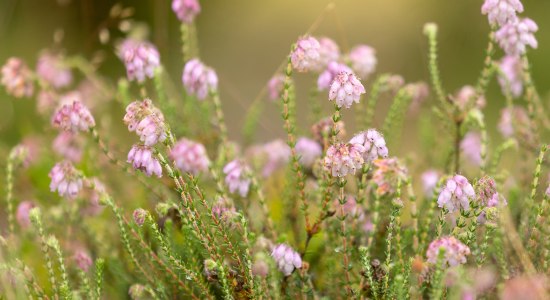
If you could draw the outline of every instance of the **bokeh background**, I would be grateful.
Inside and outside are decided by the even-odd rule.
[[[427,42],[422,33],[423,24],[430,21],[439,24],[440,65],[444,84],[449,94],[465,84],[474,84],[481,67],[489,28],[486,18],[480,14],[481,0],[344,0],[337,1],[319,0],[209,0],[201,1],[202,11],[197,20],[201,59],[216,69],[220,77],[222,98],[231,138],[238,140],[244,120],[243,113],[258,96],[267,81],[284,59],[292,42],[315,23],[313,35],[326,35],[336,40],[344,52],[357,43],[369,44],[376,49],[379,63],[376,71],[401,74],[407,81],[428,80],[427,63]],[[100,45],[97,31],[106,25],[110,8],[120,1],[88,0],[1,0],[0,5],[0,61],[4,62],[9,57],[15,55],[22,57],[33,67],[40,50],[52,45],[54,33],[64,31],[62,44],[68,55],[79,53],[90,56],[99,48],[105,50],[107,59],[100,71],[115,79],[124,75],[123,65],[113,54],[112,45]],[[146,24],[149,29],[149,37],[160,49],[162,62],[178,84],[182,67],[179,34],[179,23],[171,10],[169,0],[150,0],[146,1],[123,1],[119,3],[135,8],[134,20]],[[539,42],[539,49],[529,53],[533,66],[534,77],[542,95],[546,95],[550,65],[550,1],[524,0],[525,11],[523,15],[535,20],[540,28],[536,36]],[[12,101],[6,101],[7,95],[1,90],[0,95],[3,99],[0,111],[0,136],[3,142],[14,144],[31,125],[22,126],[19,122],[32,123],[33,119],[20,115],[21,110],[14,110]],[[266,107],[258,127],[258,136],[263,142],[283,133],[277,106]],[[487,110],[490,130],[504,101],[498,93],[498,86],[493,82],[489,92]],[[308,96],[309,82],[298,88],[298,95]],[[111,39],[121,38],[122,34],[112,31]],[[24,106],[23,113],[29,115],[32,105]],[[326,10],[331,1],[335,4],[334,9]],[[312,79],[303,75],[305,82]]]

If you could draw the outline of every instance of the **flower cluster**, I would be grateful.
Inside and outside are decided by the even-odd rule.
[[[128,154],[127,162],[132,164],[133,168],[143,171],[147,176],[155,175],[160,178],[162,175],[162,169],[161,165],[159,161],[155,156],[152,148],[145,145],[134,144]]]
[[[349,174],[355,174],[356,170],[361,168],[364,163],[363,154],[365,149],[361,144],[343,143],[338,143],[331,146],[327,151],[323,162],[325,170],[335,177],[344,177]]]
[[[78,249],[74,254],[73,259],[78,267],[80,269],[84,272],[88,272],[93,263],[93,262],[89,254],[85,251],[81,249]]]
[[[31,224],[30,217],[29,219],[30,210],[36,206],[33,201],[23,201],[18,205],[16,215],[16,219],[19,225],[23,228],[28,228]]]
[[[478,190],[477,195],[477,202],[483,207],[496,207],[501,205],[505,206],[507,203],[506,199],[502,198],[499,194],[497,190],[495,180],[487,176],[483,176],[478,182],[477,187]]]
[[[285,244],[278,244],[273,250],[271,254],[279,270],[286,276],[290,276],[295,269],[300,269],[302,266],[302,260],[299,254],[295,251],[289,246]]]
[[[262,151],[265,155],[267,159],[262,171],[262,176],[267,177],[273,173],[274,171],[287,164],[289,160],[291,153],[290,147],[286,143],[280,139],[277,139],[262,146]]]
[[[80,162],[82,155],[82,141],[79,137],[79,135],[71,131],[64,131],[59,133],[52,143],[52,149],[57,153],[62,156],[66,159],[73,162]]]
[[[526,47],[529,46],[535,49],[539,46],[534,34],[538,29],[537,24],[532,20],[528,18],[524,18],[514,22],[505,24],[496,32],[495,37],[496,40],[507,55],[511,55],[515,56],[523,54],[526,52]]]
[[[449,236],[437,239],[431,242],[426,253],[428,263],[434,265],[438,263],[440,251],[444,251],[443,259],[440,263],[446,267],[453,267],[462,264],[466,263],[466,256],[470,255],[470,251],[469,247],[463,244],[458,240],[455,237]]]
[[[241,197],[246,197],[249,191],[251,180],[248,175],[249,171],[249,167],[242,161],[238,159],[235,159],[227,164],[224,168],[223,171],[226,176],[225,178],[225,182],[228,188],[231,193],[239,193]]]
[[[439,196],[437,203],[440,208],[444,207],[451,213],[452,213],[461,209],[468,211],[470,207],[470,201],[474,201],[476,196],[474,190],[472,186],[464,176],[460,175],[456,175],[448,179]]]
[[[320,46],[319,51],[319,59],[318,64],[316,68],[318,70],[325,68],[332,62],[338,61],[340,54],[340,50],[336,42],[331,39],[327,37],[320,37],[318,40]]]
[[[348,59],[354,72],[363,79],[365,79],[374,72],[377,64],[376,51],[372,47],[365,45],[359,45],[353,48],[352,48],[348,56]]]
[[[320,54],[320,49],[321,47],[319,41],[313,37],[309,36],[305,36],[298,39],[295,48],[291,54],[291,63],[293,68],[299,72],[306,72],[317,69],[319,68]]]
[[[75,101],[70,104],[66,104],[60,107],[54,114],[52,118],[52,123],[54,127],[66,131],[71,131],[75,132],[79,131],[87,131],[91,128],[95,126],[95,121],[91,113],[88,109],[81,101]]]
[[[501,26],[510,23],[517,21],[517,17],[516,13],[519,13],[523,12],[523,6],[520,0],[486,0],[482,6],[481,10],[483,14],[488,15],[488,20],[491,25],[495,25],[497,24]]]
[[[200,5],[198,0],[172,0],[172,9],[178,18],[181,22],[189,24],[193,22],[196,16],[200,13],[201,9]]]
[[[1,76],[0,83],[5,86],[7,92],[13,96],[17,98],[27,97],[31,97],[34,91],[34,84],[31,71],[27,66],[21,59],[14,57],[9,58],[5,65],[1,69]]]
[[[158,51],[154,45],[148,42],[129,40],[121,45],[121,58],[122,58],[126,68],[128,79],[131,81],[136,80],[139,82],[143,82],[147,77],[153,79],[155,70],[160,64],[160,56]]]
[[[176,166],[183,172],[190,173],[194,175],[207,171],[210,164],[210,160],[208,158],[205,147],[201,144],[184,138],[177,142],[171,150],[170,155],[170,159],[174,161]]]
[[[273,101],[278,100],[282,95],[284,84],[285,76],[281,74],[276,74],[276,75],[272,77],[269,81],[267,86],[269,99]]]
[[[135,101],[129,104],[126,108],[126,113],[123,119],[125,124],[127,125],[130,132],[134,131],[140,136],[140,140],[147,146],[152,146],[159,142],[163,142],[167,136],[163,113],[155,107],[150,99],[146,99],[142,101]]]
[[[463,112],[467,111],[471,107],[481,108],[485,107],[486,103],[484,96],[477,94],[474,87],[467,85],[461,88],[452,98],[453,102],[459,111]]]
[[[379,132],[374,129],[369,129],[369,130],[361,132],[353,137],[348,143],[362,145],[365,149],[363,156],[365,163],[370,163],[379,158],[386,158],[388,155],[388,151],[385,140]]]
[[[82,188],[83,184],[82,175],[69,161],[63,161],[56,164],[49,173],[48,177],[49,176],[51,180],[50,189],[52,192],[57,191],[60,196],[71,199],[76,197],[78,193]]]
[[[36,70],[38,77],[46,83],[50,85],[55,88],[62,88],[67,86],[72,83],[73,77],[71,70],[64,65],[60,57],[52,54],[48,52],[44,52],[40,57],[37,63]]]
[[[327,64],[326,70],[321,73],[318,78],[317,83],[318,90],[322,91],[328,89],[336,76],[341,72],[352,73],[352,70],[347,66],[343,64],[339,63],[335,61],[333,61]]]
[[[331,132],[334,126],[334,122],[333,122],[332,118],[328,117],[322,119],[313,125],[312,124],[311,130],[313,137],[319,144],[324,145],[329,137],[331,136]],[[341,139],[346,135],[345,126],[344,122],[340,120],[336,124],[337,137]]]
[[[510,93],[514,97],[518,97],[522,95],[523,89],[523,82],[521,76],[522,68],[521,59],[517,56],[513,56],[507,55],[500,60],[499,67],[501,72],[498,77],[498,81],[504,94]]]
[[[461,151],[463,152],[465,157],[474,165],[479,166],[482,164],[481,149],[481,137],[479,133],[471,131],[467,133],[462,140],[460,144]]]
[[[330,86],[329,95],[329,100],[335,101],[337,106],[341,108],[341,107],[350,108],[353,102],[359,103],[361,95],[365,93],[365,89],[364,87],[354,74],[347,72],[339,72],[335,77],[333,81]]]
[[[396,158],[392,157],[392,158],[374,160],[373,162],[375,169],[372,179],[377,187],[376,191],[375,191],[377,195],[381,196],[395,193],[398,180],[403,182],[406,180],[408,171]]]
[[[218,88],[218,78],[215,72],[212,68],[205,66],[200,60],[196,59],[192,59],[187,62],[184,68],[182,77],[182,81],[185,88],[188,94],[195,96],[197,99],[202,100],[206,98],[210,92],[215,92]]]
[[[532,140],[533,135],[530,131],[529,126],[530,120],[527,111],[522,107],[518,106],[514,106],[514,107],[502,109],[500,119],[498,125],[498,130],[505,138],[518,137],[528,141]]]
[[[299,161],[302,165],[306,167],[311,168],[315,162],[322,154],[322,147],[314,140],[304,137],[302,137],[297,140],[295,147],[296,152],[299,157]]]
[[[440,175],[438,171],[431,169],[422,173],[421,178],[424,194],[428,197],[432,197],[435,189],[439,181]]]

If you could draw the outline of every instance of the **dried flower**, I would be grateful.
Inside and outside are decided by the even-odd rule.
[[[61,57],[52,54],[45,51],[40,57],[37,63],[36,71],[39,78],[46,82],[55,88],[62,88],[67,86],[71,84],[73,79],[71,70],[63,65]]]
[[[487,214],[484,208],[492,208],[502,206],[506,206],[507,202],[505,198],[501,197],[497,191],[495,181],[491,178],[487,176],[483,176],[478,182],[477,187],[477,201],[481,207],[484,209],[478,217],[478,222],[485,223],[487,218]]]
[[[341,72],[352,73],[352,70],[347,66],[343,64],[339,63],[335,61],[329,62],[326,68],[319,76],[317,82],[318,90],[322,91],[328,89],[336,76]]]
[[[297,270],[302,267],[302,260],[299,254],[295,251],[289,246],[285,244],[278,244],[273,250],[271,254],[276,263],[279,270],[286,276],[290,276],[296,267]]]
[[[329,65],[329,63],[338,61],[340,54],[340,50],[336,42],[331,39],[327,37],[320,37],[318,40],[320,46],[319,51],[319,57],[318,70],[325,68]]]
[[[468,132],[464,137],[460,143],[460,147],[466,158],[472,163],[477,166],[480,166],[482,162],[481,151],[481,138],[479,132]]]
[[[408,171],[395,157],[391,158],[381,159],[377,159],[373,161],[375,169],[372,179],[377,186],[376,193],[380,196],[396,193],[395,192],[399,180],[403,182],[406,180]]]
[[[183,138],[176,143],[169,154],[171,159],[175,162],[176,167],[177,167],[183,172],[190,173],[194,175],[207,171],[210,164],[205,148],[202,144]]]
[[[248,193],[251,181],[247,173],[249,173],[249,167],[244,163],[246,162],[236,159],[227,164],[224,168],[223,171],[226,176],[225,182],[230,192],[234,193],[238,192],[242,197],[246,197]]]
[[[334,100],[338,107],[350,108],[353,102],[358,103],[360,99],[361,95],[365,93],[365,89],[364,87],[354,74],[346,72],[339,72],[331,84],[329,92],[329,100]]]
[[[323,162],[325,170],[335,177],[344,177],[349,174],[355,174],[356,170],[361,168],[364,163],[363,154],[365,149],[361,144],[342,143],[338,143],[331,146],[327,151]]]
[[[523,18],[515,22],[504,24],[495,34],[495,38],[496,40],[507,55],[520,55],[526,53],[526,47],[529,46],[535,49],[539,46],[534,34],[538,29],[537,24],[532,20],[528,18]]]
[[[128,154],[127,161],[129,163],[131,163],[134,169],[143,171],[147,176],[155,175],[160,178],[162,175],[162,168],[160,163],[155,156],[151,147],[144,145],[134,144]]]
[[[361,145],[365,148],[365,152],[363,152],[363,156],[365,163],[372,163],[375,159],[382,158],[386,158],[388,155],[388,151],[385,140],[381,134],[377,130],[373,129],[368,129],[370,130],[360,132],[353,137],[348,143]]]
[[[466,263],[466,256],[470,255],[470,251],[469,247],[463,244],[453,236],[448,236],[437,239],[431,242],[429,246],[426,254],[428,263],[433,264],[437,264],[440,250],[442,249],[445,251],[442,262],[443,266],[449,266],[451,267]]]
[[[18,223],[21,227],[22,228],[26,229],[27,227],[28,229],[31,224],[30,217],[29,218],[30,210],[33,209],[36,205],[31,201],[23,201],[18,205],[16,215],[16,219]]]
[[[460,175],[456,175],[451,178],[447,180],[446,184],[443,188],[438,198],[438,205],[440,208],[444,207],[451,213],[455,212],[462,208],[463,210],[468,211],[470,207],[469,203],[476,198],[475,192],[472,186],[464,176]]]
[[[311,168],[316,160],[322,155],[322,147],[314,140],[302,137],[297,140],[295,147],[296,152],[299,157],[299,161],[302,165],[306,167]]]
[[[137,226],[141,227],[144,223],[148,213],[144,209],[140,208],[136,209],[135,209],[132,215],[133,217],[133,219]]]
[[[75,252],[73,256],[73,260],[75,261],[77,266],[84,272],[88,272],[93,263],[93,262],[89,254],[85,251],[81,249],[80,249]]]
[[[75,162],[80,162],[82,155],[82,147],[83,141],[81,140],[79,135],[71,131],[64,131],[59,133],[52,143],[52,148],[56,153],[60,155],[64,158],[70,161]]]
[[[334,123],[331,117],[327,117],[322,119],[316,123],[311,127],[311,130],[313,137],[319,144],[324,145],[327,139],[331,136],[331,132],[333,128]],[[345,129],[345,125],[343,121],[339,121],[336,123],[337,137],[342,140],[346,133]]]
[[[432,169],[426,171],[421,175],[421,179],[424,192],[425,197],[432,197],[440,177],[440,173],[437,171]]]
[[[163,142],[167,138],[166,128],[164,122],[164,117],[161,111],[153,105],[151,99],[146,99],[142,101],[135,101],[129,104],[126,109],[126,113],[123,119],[125,124],[127,125],[130,132],[134,131],[140,136],[140,140],[147,146],[152,146],[159,142]]]
[[[57,191],[60,196],[65,197],[70,199],[75,198],[78,193],[82,188],[83,184],[82,180],[83,176],[80,171],[75,169],[71,162],[67,161],[63,161],[56,164],[49,173],[49,177],[51,178],[50,189],[52,192]]]
[[[348,56],[348,60],[350,61],[352,69],[360,78],[365,79],[374,72],[377,64],[376,51],[372,47],[365,45],[359,45],[352,48]]]
[[[313,70],[319,69],[320,61],[320,43],[313,37],[309,36],[305,36],[298,39],[296,46],[294,50],[291,54],[291,59],[292,67],[299,72],[307,72]]]
[[[172,0],[172,9],[180,21],[184,23],[191,24],[194,20],[196,16],[200,13],[201,7],[198,0]]]
[[[274,101],[280,99],[281,96],[283,91],[284,85],[285,76],[281,74],[276,74],[276,75],[272,77],[269,81],[267,86],[268,88],[268,95],[270,100]]]
[[[206,66],[198,59],[192,59],[187,62],[184,68],[182,77],[182,81],[185,88],[188,94],[193,95],[198,99],[201,100],[205,99],[207,95],[211,92],[217,91],[218,87],[218,80],[217,76],[215,72],[212,68]]]
[[[24,62],[24,61],[20,59],[15,57],[10,57],[7,61],[5,65],[1,69],[1,84],[5,86],[7,93],[17,98],[27,97],[31,97],[33,93],[34,89],[34,83],[32,77],[32,72]]]
[[[486,0],[482,6],[481,11],[483,15],[488,15],[488,20],[491,25],[498,25],[502,26],[511,23],[516,22],[517,18],[516,13],[521,13],[524,9],[522,3],[518,0]]]
[[[121,47],[121,57],[125,65],[128,79],[131,81],[136,80],[139,82],[143,82],[146,78],[146,77],[153,78],[155,70],[160,64],[160,56],[155,46],[149,42],[141,41],[132,41],[124,43]]]
[[[95,121],[91,113],[88,109],[81,101],[75,101],[70,104],[66,104],[60,107],[54,114],[52,118],[52,125],[56,128],[66,131],[88,131],[90,128],[95,126]]]
[[[500,60],[499,67],[501,72],[498,77],[498,81],[500,85],[502,90],[506,94],[508,90],[512,96],[517,98],[522,95],[523,89],[523,82],[521,77],[522,67],[521,59],[517,56],[507,55]]]

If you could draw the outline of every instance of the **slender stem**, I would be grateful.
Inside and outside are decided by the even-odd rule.
[[[345,277],[345,288],[348,296],[351,297],[354,293],[351,287],[350,264],[347,245],[348,243],[346,228],[346,213],[344,207],[347,201],[344,191],[345,189],[346,181],[343,177],[338,179],[339,191],[340,217],[340,226],[342,242],[343,266],[344,273]]]
[[[13,184],[14,162],[11,153],[7,161],[6,170],[6,199],[8,219],[9,237],[14,233],[14,227],[15,222],[14,217],[13,191]]]
[[[54,300],[59,298],[58,288],[55,273],[53,267],[53,262],[49,250],[41,218],[41,214],[39,208],[34,208],[36,209],[31,210],[30,216],[31,220],[37,231],[41,241],[41,250],[43,254],[46,261],[46,268],[48,272],[48,277],[52,288]]]
[[[455,135],[454,152],[455,156],[454,163],[455,163],[454,168],[455,174],[459,174],[460,170],[460,153],[461,151],[460,146],[462,138],[461,127],[462,121],[456,121],[455,123],[456,127],[455,131]]]

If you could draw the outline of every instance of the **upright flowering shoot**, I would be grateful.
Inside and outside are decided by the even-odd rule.
[[[148,42],[128,40],[122,44],[120,48],[120,53],[126,67],[128,79],[131,81],[135,80],[141,83],[147,78],[153,78],[155,70],[160,64],[160,57],[158,51],[154,45]]]
[[[452,267],[456,266],[460,264],[465,264],[467,260],[466,257],[470,255],[470,251],[469,247],[465,245],[458,240],[454,236],[449,236],[440,238],[431,242],[429,246],[426,254],[428,263],[434,265],[440,263],[445,267]],[[443,260],[438,263],[440,251],[444,251]]]
[[[235,159],[227,164],[224,168],[223,171],[226,176],[225,181],[228,188],[231,193],[238,193],[242,197],[246,197],[249,191],[251,180],[248,176],[248,174],[250,171],[249,167],[247,166],[245,162],[238,159]]]
[[[337,74],[330,87],[329,94],[329,100],[334,101],[339,108],[343,107],[350,108],[353,103],[359,103],[361,95],[365,93],[365,89],[364,87],[354,74],[347,72],[341,72]]]
[[[184,68],[182,77],[182,81],[187,93],[194,96],[199,100],[203,100],[207,97],[210,92],[217,92],[218,88],[218,78],[215,72],[212,68],[208,67],[202,63],[199,59],[192,59],[186,63]]]
[[[501,27],[495,34],[495,38],[499,45],[507,55],[521,55],[525,53],[528,46],[535,49],[538,47],[538,43],[534,35],[534,33],[538,31],[538,26],[534,21],[528,18],[524,18],[512,23],[508,23]]]
[[[446,184],[441,191],[437,202],[439,207],[441,208],[445,207],[450,213],[452,213],[461,209],[468,211],[470,207],[470,201],[474,201],[476,196],[474,190],[472,186],[464,176],[460,175],[456,175],[447,180]]]
[[[130,132],[135,132],[140,136],[140,140],[147,146],[153,146],[159,142],[163,142],[167,138],[166,126],[164,122],[164,117],[161,111],[153,105],[151,99],[146,99],[142,101],[135,101],[129,104],[126,109],[126,113],[123,119],[125,124],[127,125]]]
[[[53,192],[57,191],[60,196],[71,199],[75,198],[80,190],[82,189],[83,183],[83,176],[81,172],[76,169],[69,161],[63,161],[56,164],[49,173],[48,177],[49,176],[51,180],[50,186],[50,190]]]
[[[486,0],[482,6],[481,11],[483,14],[488,16],[489,23],[494,26],[495,25],[503,26],[509,23],[517,22],[517,17],[516,13],[520,13],[523,12],[524,8],[520,0]]]
[[[27,97],[31,97],[33,93],[34,89],[34,83],[32,77],[32,72],[22,60],[13,56],[12,58],[9,58],[5,65],[1,69],[1,76],[0,83],[5,86],[7,92],[13,96],[17,98]]]
[[[92,115],[86,106],[82,102],[78,101],[75,101],[70,104],[66,104],[60,107],[54,114],[52,119],[52,123],[54,127],[65,131],[71,131],[75,132],[80,131],[87,131],[91,128],[95,126],[95,121]]]
[[[388,151],[384,137],[377,130],[373,129],[369,129],[369,130],[361,132],[354,136],[349,142],[351,144],[357,144],[362,145],[365,149],[363,156],[365,163],[372,163],[375,159],[382,158],[386,158],[388,155]]]
[[[305,36],[298,39],[295,48],[291,54],[291,60],[292,66],[296,71],[301,72],[310,72],[308,71],[319,69],[320,61],[320,44],[318,40],[313,37],[309,36]]]
[[[184,23],[191,24],[194,20],[196,16],[200,13],[201,9],[200,3],[196,0],[172,0],[172,9],[176,15],[179,20]]]
[[[500,73],[498,77],[498,81],[504,94],[509,92],[512,96],[516,98],[522,95],[523,89],[523,82],[521,77],[522,67],[520,57],[507,55],[508,56],[503,57],[499,64]]]
[[[344,177],[349,174],[355,174],[356,170],[361,168],[364,163],[363,154],[365,149],[361,144],[342,143],[338,143],[331,146],[327,151],[323,162],[325,170],[335,177]]]
[[[40,57],[37,63],[36,72],[40,80],[45,83],[57,89],[65,87],[72,83],[73,77],[71,70],[64,65],[62,60],[60,56],[52,54],[48,52],[44,52]]]
[[[295,269],[300,269],[302,266],[302,260],[299,254],[295,251],[289,246],[285,244],[278,244],[273,250],[271,254],[279,270],[286,276],[290,276]]]
[[[147,176],[155,175],[160,178],[162,175],[162,168],[160,163],[155,156],[152,148],[144,145],[139,145],[137,144],[133,146],[128,154],[127,161],[129,163],[131,163],[134,169],[143,171]]]
[[[174,161],[176,166],[183,172],[189,173],[195,175],[202,173],[207,171],[210,164],[205,148],[202,144],[183,138],[177,142],[171,150],[170,154],[170,158]]]
[[[347,66],[334,61],[328,64],[326,70],[321,73],[318,78],[317,84],[318,88],[320,91],[328,89],[336,76],[341,72],[343,72],[352,73],[351,69]]]

